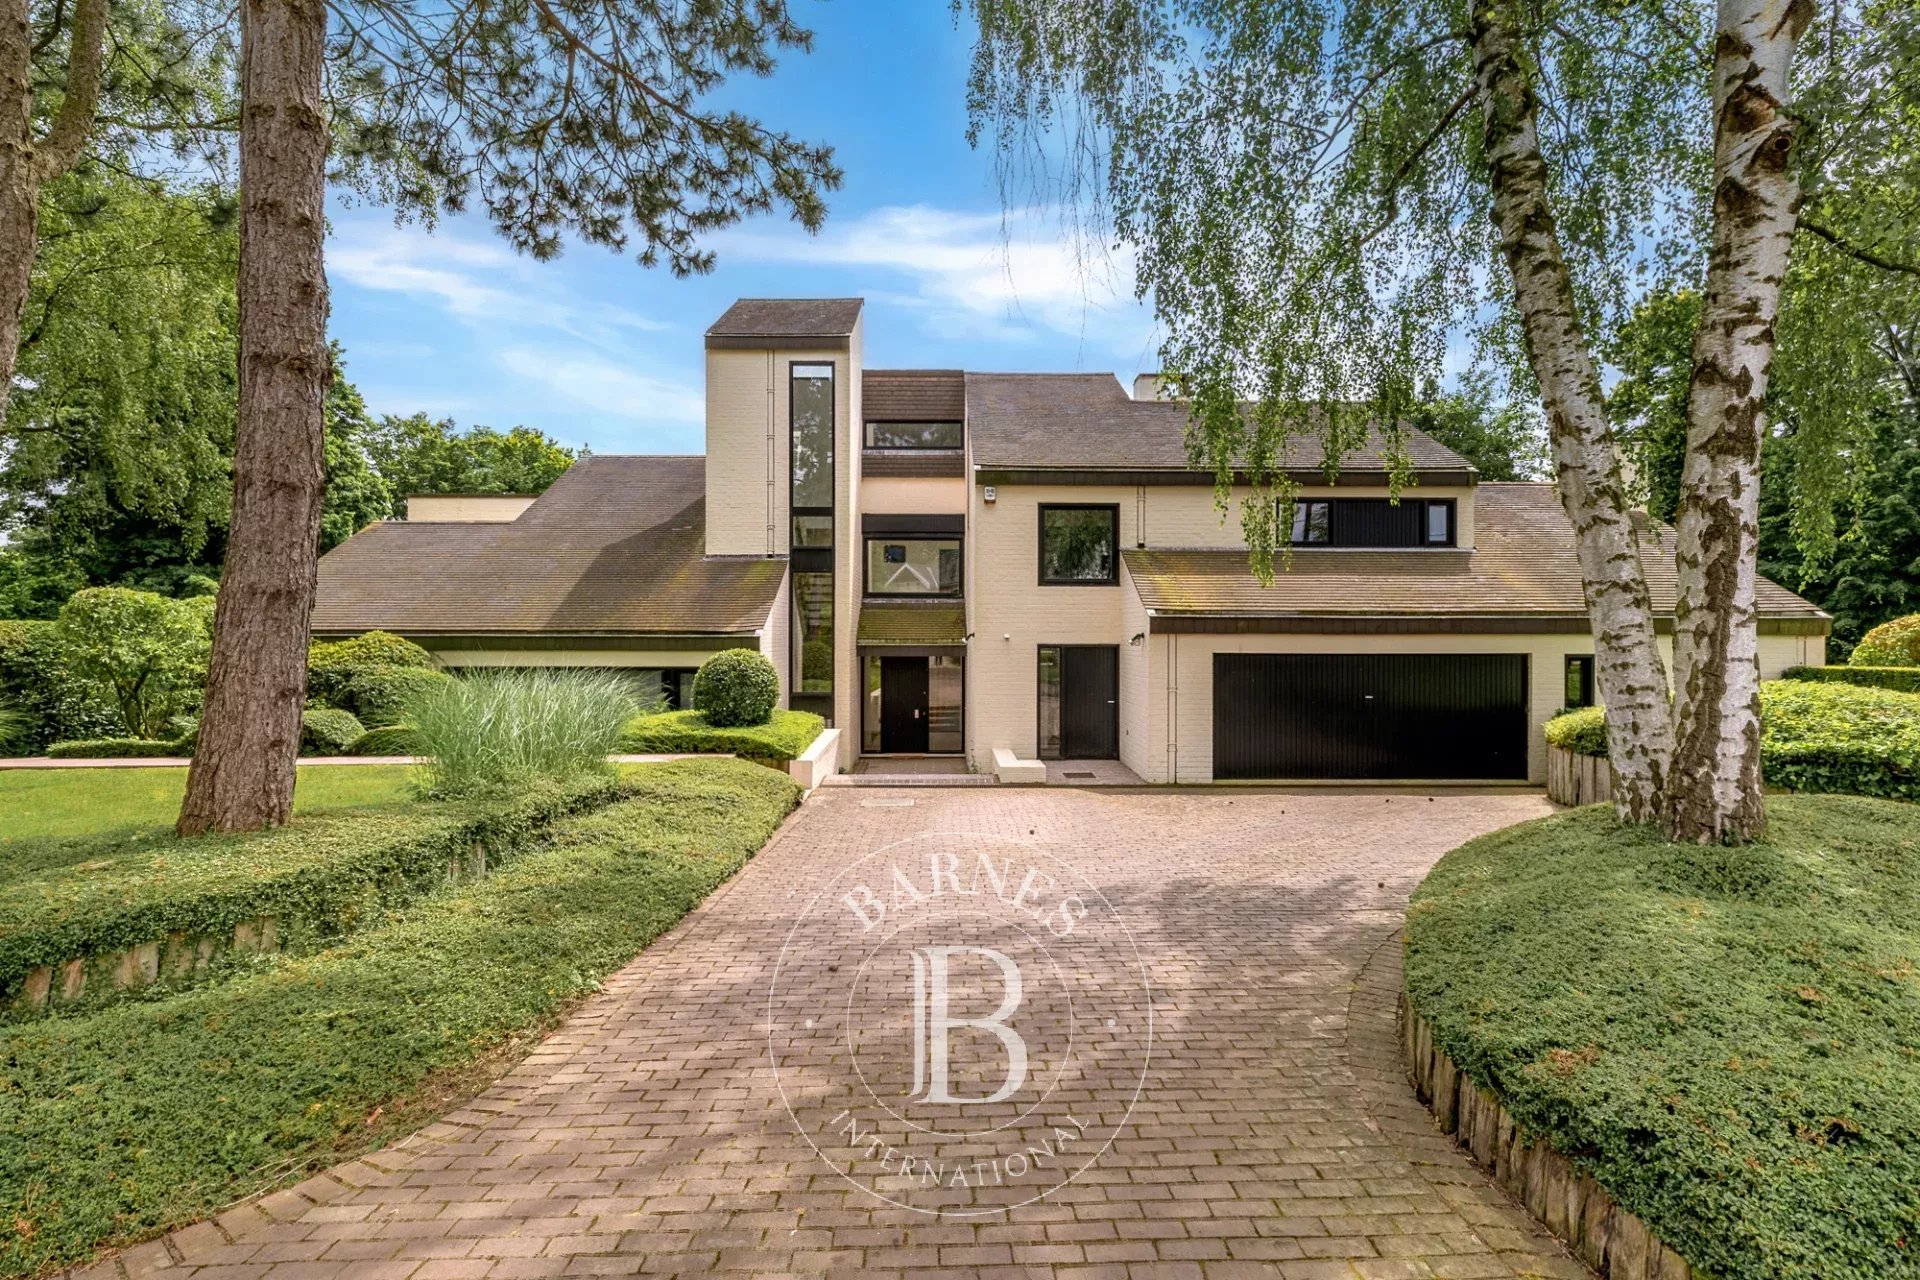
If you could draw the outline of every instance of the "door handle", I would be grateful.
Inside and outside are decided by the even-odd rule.
[[[922,713],[917,707],[913,711],[913,718],[917,719],[921,718]]]

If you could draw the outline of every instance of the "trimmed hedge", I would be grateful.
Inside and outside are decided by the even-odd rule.
[[[190,757],[193,753],[193,742],[181,740],[159,740],[132,738],[110,738],[56,742],[45,749],[46,757],[57,759],[172,758]]]
[[[265,971],[164,999],[0,1029],[7,1086],[0,1099],[0,1208],[0,1272],[16,1275],[44,1271],[198,1218],[394,1139],[490,1079],[518,1046],[526,1046],[727,878],[764,843],[797,801],[798,788],[766,770],[733,761],[697,761],[635,770],[629,802],[557,824],[543,847],[483,881],[429,897],[382,925],[318,955],[274,962]]]
[[[353,756],[410,756],[420,754],[420,744],[416,730],[411,725],[397,724],[369,730],[353,743],[346,754]]]
[[[1849,665],[1870,666],[1920,666],[1920,614],[1909,614],[1876,626],[1867,632],[1849,657]]]
[[[1763,707],[1762,770],[1767,785],[1796,791],[1874,796],[1920,801],[1920,695],[1840,681],[1780,680],[1761,683]],[[1545,730],[1548,743],[1579,754],[1606,755],[1604,712],[1587,707],[1549,720]]]
[[[695,675],[693,688],[695,709],[704,714],[709,725],[725,728],[752,726],[767,723],[779,700],[779,678],[771,662],[755,650],[734,649],[715,654],[702,663]]]
[[[701,711],[677,711],[635,717],[626,724],[618,749],[623,753],[644,754],[700,753],[731,754],[779,769],[805,752],[826,726],[823,718],[815,713],[777,709],[766,724],[740,727],[713,726]]]
[[[71,675],[61,655],[51,620],[0,620],[0,703],[23,712],[27,721],[24,734],[7,747],[11,754],[35,755],[55,741],[102,739],[126,731],[116,708],[95,689]]]
[[[1835,665],[1818,667],[1802,666],[1791,667],[1782,672],[1783,679],[1813,682],[1842,683],[1881,688],[1910,693],[1920,693],[1920,666],[1867,666]]]
[[[422,647],[393,633],[375,630],[345,640],[313,642],[309,650],[309,668],[356,668],[373,666],[434,667],[432,654]]]
[[[1920,1274],[1920,979],[1920,807],[1855,797],[1793,796],[1768,800],[1768,840],[1739,847],[1672,845],[1595,807],[1511,827],[1448,853],[1412,897],[1405,948],[1406,993],[1442,1050],[1480,1087],[1493,1089],[1524,1130],[1541,1134],[1689,1261],[1700,1276],[1830,1280],[1886,1280]]]
[[[270,832],[179,840],[163,829],[99,838],[29,841],[9,845],[0,872],[0,1001],[7,1000],[32,969],[89,955],[120,951],[179,932],[191,937],[230,937],[236,924],[275,916],[282,945],[299,951],[345,934],[382,912],[446,881],[450,865],[462,865],[476,846],[484,846],[489,862],[509,856],[551,823],[568,814],[611,803],[622,794],[616,779],[597,779],[565,788],[539,789],[493,805],[410,805],[318,815]]]
[[[406,722],[408,709],[420,697],[435,689],[452,683],[454,678],[442,670],[388,665],[358,668],[346,682],[335,704],[339,709],[351,712],[368,729],[391,727]]]
[[[351,712],[329,708],[304,710],[301,717],[300,749],[303,754],[318,756],[332,756],[344,754],[365,732],[365,727]]]

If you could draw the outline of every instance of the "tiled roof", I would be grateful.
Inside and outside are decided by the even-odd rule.
[[[313,629],[326,634],[377,629],[416,635],[473,634],[740,634],[764,627],[780,586],[786,562],[759,558],[707,558],[704,554],[704,458],[591,455],[576,463],[515,521],[500,523],[382,523],[364,530],[322,558]]]
[[[1189,466],[1185,443],[1188,407],[1179,401],[1134,401],[1110,374],[966,374],[967,419],[976,468],[1096,470],[1147,469],[1186,470]],[[1406,428],[1405,445],[1415,471],[1468,471],[1467,460],[1417,430]],[[1343,471],[1384,471],[1387,466],[1378,432],[1340,461]],[[1282,469],[1297,471],[1320,470],[1324,455],[1317,437],[1293,439]]]
[[[859,644],[881,646],[950,646],[963,644],[966,633],[964,606],[957,603],[890,602],[862,604],[857,634]]]
[[[958,422],[965,416],[965,374],[957,370],[866,370],[862,380],[863,417],[869,422]]]
[[[1250,571],[1245,551],[1125,550],[1122,558],[1145,608],[1154,616],[1272,617],[1311,616],[1585,617],[1586,611],[1573,533],[1552,485],[1524,483],[1486,483],[1475,490],[1475,550],[1293,550],[1289,568],[1276,563],[1274,584],[1264,588]],[[1670,617],[1675,606],[1674,530],[1656,524],[1642,533],[1642,564],[1656,614]],[[1816,606],[1766,579],[1759,580],[1758,601],[1761,617],[1823,618]]]
[[[757,339],[780,338],[815,339],[845,339],[857,324],[863,301],[858,298],[822,299],[749,299],[737,300],[706,332],[709,339]]]

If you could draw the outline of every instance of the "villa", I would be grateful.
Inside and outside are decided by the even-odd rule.
[[[981,771],[1029,777],[1035,760],[1115,760],[1147,782],[1299,780],[1541,781],[1546,770],[1542,724],[1562,706],[1593,701],[1593,649],[1571,529],[1550,483],[1482,483],[1463,457],[1412,431],[1412,481],[1393,502],[1378,442],[1344,458],[1331,485],[1310,441],[1286,460],[1301,495],[1280,526],[1292,535],[1291,563],[1264,587],[1251,571],[1237,516],[1221,519],[1210,473],[1190,467],[1182,437],[1188,411],[1143,376],[1129,393],[1109,374],[1008,374],[864,368],[860,299],[739,300],[706,333],[706,456],[588,456],[539,497],[414,498],[406,520],[371,526],[321,560],[316,635],[390,629],[425,645],[448,667],[560,665],[629,668],[672,705],[688,704],[693,670],[712,652],[743,645],[766,653],[782,676],[784,704],[819,712],[840,729],[840,767],[874,756],[952,756]],[[1829,616],[1763,578],[1758,587],[1761,675],[1823,661]],[[1643,539],[1645,573],[1668,648],[1676,591],[1672,530],[1650,524]]]

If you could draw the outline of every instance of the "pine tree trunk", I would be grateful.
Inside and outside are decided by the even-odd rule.
[[[1761,449],[1766,427],[1765,400],[1774,345],[1774,324],[1799,202],[1797,177],[1790,165],[1795,126],[1785,113],[1794,48],[1812,15],[1810,0],[1721,0],[1713,86],[1715,178],[1712,241],[1702,313],[1693,348],[1687,451],[1678,505],[1678,594],[1675,640],[1677,728],[1670,786],[1669,832],[1677,839],[1713,841],[1754,837],[1764,832],[1757,628],[1755,601]]]
[[[242,0],[241,254],[239,276],[239,395],[230,535],[218,599],[208,688],[198,743],[177,828],[182,835],[255,829],[286,823],[292,807],[324,485],[323,402],[330,366],[326,344],[327,292],[323,263],[324,169],[329,137],[321,90],[326,11],[323,0]]]
[[[1617,812],[1626,821],[1651,822],[1662,816],[1672,733],[1669,691],[1639,553],[1639,537],[1624,492],[1618,452],[1607,422],[1598,373],[1579,321],[1570,277],[1558,239],[1537,131],[1537,104],[1499,0],[1477,0],[1473,13],[1473,55],[1492,190],[1493,215],[1512,280],[1531,364],[1538,380],[1549,427],[1560,498],[1574,529],[1595,647],[1595,680],[1607,710],[1613,798]]]
[[[101,63],[107,17],[107,0],[83,0],[73,11],[65,96],[45,138],[36,143],[32,129],[32,48],[29,0],[0,0],[0,425],[5,423],[37,246],[38,199],[42,186],[67,171],[78,157],[93,124],[101,82]]]

